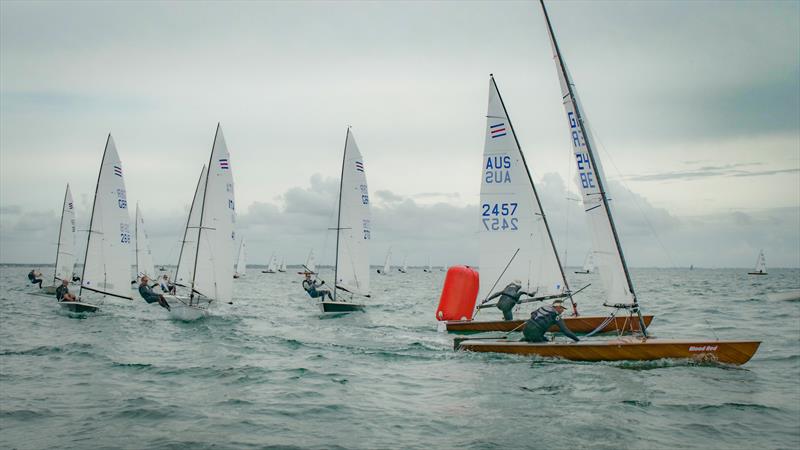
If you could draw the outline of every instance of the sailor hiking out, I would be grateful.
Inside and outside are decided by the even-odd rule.
[[[315,298],[322,297],[322,300],[324,300],[326,295],[331,301],[334,301],[330,291],[327,289],[319,289],[324,283],[324,281],[311,280],[311,272],[306,272],[304,281],[302,283],[303,289],[308,293],[310,297]]]
[[[561,332],[576,342],[581,341],[566,325],[560,315],[567,309],[563,305],[563,300],[559,299],[553,302],[552,305],[546,305],[539,308],[531,313],[531,317],[525,324],[523,330],[523,341],[532,342],[545,342],[548,340],[543,336],[547,330],[554,325],[557,325]]]
[[[514,280],[501,291],[495,293],[486,299],[485,303],[495,298],[500,297],[497,303],[497,307],[503,314],[504,320],[513,320],[513,308],[520,303],[520,299],[524,295],[531,297],[535,295],[521,290],[521,280]]]
[[[157,302],[160,306],[168,310],[171,309],[164,296],[153,292],[152,287],[148,285],[149,279],[146,275],[142,276],[138,290],[143,299],[149,304]]]
[[[42,288],[42,273],[34,269],[32,269],[28,274],[28,278],[32,284],[38,284],[40,289]]]

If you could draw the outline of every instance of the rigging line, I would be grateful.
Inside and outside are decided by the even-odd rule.
[[[608,151],[595,130],[591,130],[594,140],[598,145],[599,149],[601,150],[611,163],[619,177],[619,183],[625,188],[628,193],[628,198],[632,200],[637,209],[658,242],[670,262],[670,263],[673,268],[678,266],[674,262],[668,249],[663,242],[652,224],[634,195],[633,192],[624,180],[622,173],[616,165],[610,152]],[[586,123],[589,120],[584,119]]]

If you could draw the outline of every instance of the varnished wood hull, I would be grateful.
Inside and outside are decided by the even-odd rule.
[[[758,349],[761,341],[715,341],[681,340],[623,338],[614,340],[600,341],[530,343],[526,342],[495,340],[490,341],[470,340],[459,342],[457,350],[477,352],[505,353],[521,355],[536,355],[542,357],[551,357],[577,361],[649,361],[663,359],[688,359],[742,365],[749,361]]]
[[[513,330],[522,331],[524,320],[511,320],[509,321],[500,320],[496,321],[450,321],[442,322],[445,331],[449,332],[462,333],[490,332],[494,331],[509,332]],[[565,324],[575,333],[588,333],[596,329],[608,317],[604,316],[580,316],[576,317],[564,317]],[[624,330],[628,332],[635,331],[639,331],[639,324],[637,319],[633,319],[628,316],[616,317],[600,332],[608,332]],[[646,326],[648,327],[652,321],[654,316],[646,314],[643,318]],[[558,327],[554,326],[549,331],[554,332],[558,331]]]

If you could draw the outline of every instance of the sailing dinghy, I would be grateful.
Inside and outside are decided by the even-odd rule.
[[[390,273],[391,269],[391,264],[390,260],[391,256],[391,248],[389,248],[386,255],[384,264],[382,269],[378,269],[377,272],[379,274],[386,275]]]
[[[532,343],[501,340],[471,340],[456,342],[457,349],[478,352],[493,352],[554,357],[583,361],[655,360],[665,358],[688,359],[719,362],[738,365],[746,363],[758,349],[761,341],[679,340],[666,340],[649,338],[618,235],[609,205],[603,172],[595,153],[592,136],[588,132],[581,108],[562,58],[543,0],[540,0],[547,25],[562,92],[574,155],[577,165],[577,180],[582,194],[584,207],[592,233],[597,268],[606,291],[605,305],[615,308],[630,311],[630,317],[640,323],[641,337],[631,337],[597,341]]]
[[[246,275],[246,252],[245,241],[244,236],[241,240],[235,269],[233,277],[237,279]]]
[[[100,298],[113,297],[131,300],[130,291],[130,263],[131,239],[130,220],[127,205],[127,198],[122,167],[113,139],[109,133],[107,140],[97,182],[90,220],[80,288],[75,302],[59,302],[60,307],[75,313],[94,312],[99,309],[99,303],[89,301],[86,297],[103,296]]]
[[[235,242],[234,224],[235,218],[234,187],[229,153],[220,125],[218,124],[208,164],[202,172],[189,213],[177,269],[177,295],[164,295],[171,307],[170,316],[175,319],[187,321],[195,320],[208,315],[209,308],[221,303],[230,303],[232,298],[233,272],[232,264]]]
[[[370,297],[369,259],[370,223],[369,195],[363,159],[349,127],[346,136],[340,184],[336,233],[336,258],[334,270],[335,287],[332,301],[321,300],[320,307],[323,313],[344,313],[363,310],[365,305],[352,301],[356,297]]]
[[[74,204],[69,184],[67,185],[62,207],[62,213],[60,222],[53,282],[53,286],[47,286],[42,289],[42,294],[49,297],[55,295],[57,287],[61,284],[61,280],[67,280],[71,282],[73,278],[75,258],[75,215]]]
[[[574,271],[575,274],[591,274],[594,269],[594,255],[593,251],[589,251],[586,256],[583,267],[583,270],[579,271]]]
[[[480,272],[478,299],[483,301],[476,305],[469,320],[441,320],[437,328],[441,331],[465,333],[520,330],[524,320],[475,320],[480,309],[495,307],[497,303],[488,303],[488,298],[514,281],[521,282],[523,291],[532,295],[520,303],[538,302],[566,298],[573,304],[573,317],[564,317],[565,324],[575,333],[623,331],[639,331],[639,322],[615,317],[610,319],[606,316],[579,316],[554,243],[551,232],[523,153],[494,78],[490,77],[489,95],[481,192]],[[646,327],[652,321],[652,315],[643,318]]]
[[[270,258],[270,260],[268,266],[265,270],[262,270],[262,273],[277,273],[278,270],[277,259],[273,252]]]
[[[402,273],[404,274],[408,272],[408,268],[406,260],[407,260],[407,256],[405,254],[404,256],[402,266],[398,268],[398,272]]]
[[[316,274],[316,262],[313,248],[311,249],[308,255],[305,263],[303,266],[304,270],[300,272],[297,272],[297,274],[304,275],[307,273],[310,274]]]
[[[765,258],[763,250],[760,250],[756,263],[754,271],[748,273],[748,275],[767,275],[766,267]]]
[[[136,279],[132,283],[135,289],[138,289],[138,285],[142,277],[147,276],[150,280],[155,280],[155,272],[151,249],[148,236],[145,229],[144,222],[138,201],[136,206],[135,227],[134,233],[136,242],[135,251]]]
[[[285,262],[285,257],[282,257],[280,265],[278,267],[278,272],[283,273],[285,273],[287,269]]]

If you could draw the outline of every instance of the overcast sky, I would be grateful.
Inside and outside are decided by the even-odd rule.
[[[1,2],[0,7],[0,262],[53,262],[63,188],[69,182],[78,205],[79,228],[85,229],[107,132],[113,133],[124,166],[129,201],[141,203],[157,263],[175,264],[182,227],[201,167],[207,161],[217,122],[221,122],[230,150],[236,188],[239,234],[248,238],[251,263],[265,263],[273,251],[296,264],[313,248],[331,260],[335,201],[346,125],[351,125],[364,157],[373,203],[372,263],[381,262],[390,245],[397,260],[407,253],[409,264],[477,263],[478,196],[489,73],[494,73],[533,173],[561,253],[568,253],[568,264],[579,265],[589,247],[588,231],[578,204],[567,128],[542,13],[535,2]],[[632,266],[752,267],[760,247],[765,250],[769,267],[800,265],[800,2],[568,2],[548,2],[551,19],[598,143],[624,248]]]

